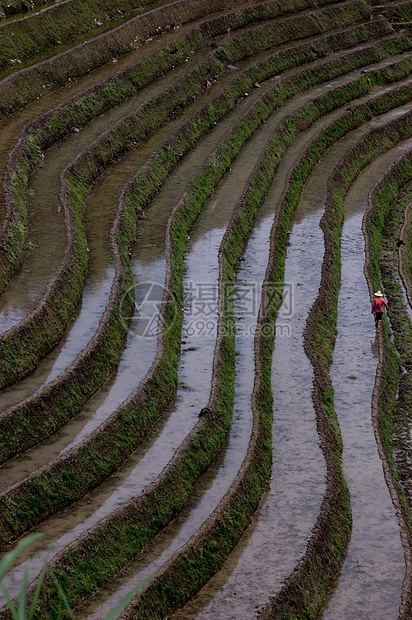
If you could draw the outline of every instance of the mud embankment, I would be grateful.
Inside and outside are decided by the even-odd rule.
[[[180,230],[179,233],[179,235],[182,234],[182,230]],[[169,378],[170,378],[170,377],[169,376]]]
[[[139,177],[142,182],[144,178],[144,184],[139,187],[134,184],[134,192],[138,191],[137,196],[140,203],[144,205],[148,195],[159,182],[158,173],[161,172],[161,175],[167,175],[169,171],[164,165],[165,161],[163,154],[160,151],[158,155],[154,157],[149,168],[145,169]],[[307,86],[311,80],[316,82],[316,72],[306,72],[303,86],[298,79],[292,79],[283,87],[279,91],[280,102],[290,94],[290,86],[294,86],[294,91],[298,92],[300,88]],[[348,63],[356,58],[359,63],[364,57],[364,52],[361,50],[355,54],[349,54],[349,58],[345,59],[345,63],[338,62],[336,72],[341,73],[346,67]],[[179,145],[172,153],[169,148],[165,149],[169,156],[172,165],[177,157],[176,153],[182,152],[181,145],[181,141],[185,134],[180,132],[179,136],[175,136],[175,140],[179,141]],[[196,140],[199,134],[199,123],[195,119],[191,121],[191,125],[187,130],[188,132],[192,131]],[[247,71],[245,77],[239,79],[232,91],[234,96],[236,96],[237,89],[244,87],[244,80],[251,80]],[[211,108],[207,110],[207,117],[204,110],[202,118],[209,118],[210,125],[216,117],[215,109]],[[219,103],[223,100],[219,97],[215,100],[216,110],[219,109],[220,114],[224,114],[226,110],[220,108]],[[393,79],[389,77],[392,69],[386,69],[380,74],[384,79]],[[145,187],[145,191],[143,195],[141,193],[141,187]],[[192,144],[191,137],[186,144]],[[332,63],[327,66],[332,67],[337,63]],[[367,50],[369,56],[372,50]],[[152,171],[149,176],[147,173],[150,170]],[[161,166],[158,165],[157,161],[161,162]],[[131,205],[139,211],[138,207]],[[321,73],[321,79],[324,73]]]
[[[384,284],[390,307],[389,315],[390,325],[383,321],[383,329],[378,331],[377,338],[379,345],[379,361],[373,399],[374,422],[380,451],[383,460],[385,474],[401,527],[402,540],[404,545],[407,570],[404,584],[400,618],[410,618],[412,606],[411,590],[412,558],[412,543],[410,513],[411,509],[408,477],[410,470],[409,424],[410,374],[410,352],[407,347],[411,337],[410,321],[406,312],[399,283],[396,278],[396,266],[394,262],[396,239],[390,233],[399,232],[394,225],[401,212],[402,204],[401,198],[402,190],[410,182],[411,158],[409,152],[391,166],[388,172],[383,175],[370,195],[364,225],[367,253],[365,272],[371,296],[374,287]],[[396,447],[393,452],[393,441]],[[391,329],[393,330],[393,343]]]

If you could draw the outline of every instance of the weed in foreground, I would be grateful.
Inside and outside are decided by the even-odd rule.
[[[0,563],[0,587],[6,599],[13,620],[33,620],[35,617],[37,604],[40,596],[44,578],[48,568],[47,562],[43,565],[33,597],[28,601],[27,593],[28,589],[28,568],[24,571],[17,601],[13,601],[3,581],[5,576],[13,566],[18,558],[29,545],[43,536],[41,533],[35,533],[27,536],[20,541],[13,550],[5,554]],[[154,573],[141,582],[124,597],[111,611],[103,620],[115,620],[125,607],[154,575]],[[52,578],[59,593],[60,599],[60,612],[56,620],[69,617],[75,620],[75,615],[71,609],[66,596],[56,577],[52,574]]]

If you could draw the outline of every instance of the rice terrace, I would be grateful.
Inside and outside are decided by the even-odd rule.
[[[412,620],[412,0],[180,0],[167,4],[162,0],[0,0],[0,211],[0,619],[177,620]]]

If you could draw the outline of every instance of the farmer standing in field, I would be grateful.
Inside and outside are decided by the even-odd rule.
[[[374,299],[372,303],[372,308],[371,312],[374,313],[375,319],[375,326],[380,328],[383,314],[384,310],[384,307],[388,308],[387,302],[384,300],[382,292],[379,289],[375,294]]]

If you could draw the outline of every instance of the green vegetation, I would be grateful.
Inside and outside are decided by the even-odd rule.
[[[157,128],[163,125],[171,115],[184,106],[206,88],[206,77],[219,74],[222,70],[222,65],[213,54],[165,93],[142,105],[136,113],[124,119],[82,155],[65,172],[65,187],[63,195],[63,204],[70,224],[67,233],[69,246],[62,263],[49,286],[48,293],[36,310],[12,332],[0,337],[0,350],[2,362],[0,377],[0,387],[4,387],[33,370],[41,358],[50,351],[59,339],[79,302],[84,284],[87,262],[87,246],[82,217],[82,208],[88,192],[99,175],[118,157],[125,151],[135,147],[143,141]],[[15,201],[28,190],[28,171],[35,168],[31,155],[34,151],[36,157],[35,162],[39,162],[39,154],[49,145],[68,132],[73,121],[72,114],[64,114],[68,111],[60,108],[46,116],[41,126],[28,131],[26,139],[20,146],[19,157],[13,162],[19,182],[13,183],[12,190]],[[118,288],[117,294],[120,299],[132,285],[130,269],[126,264],[125,271],[130,273],[121,275],[123,281],[122,289]],[[69,104],[69,113],[75,111],[78,121],[81,112],[78,105]],[[121,351],[118,338],[112,338],[116,348],[118,361]],[[123,261],[127,264],[130,245],[125,249]],[[123,335],[120,342],[125,338],[127,325],[123,325]],[[29,154],[22,150],[27,145],[30,149]],[[133,235],[131,230],[129,236],[133,241]],[[22,169],[26,174],[19,174]]]
[[[399,237],[405,210],[411,199],[410,181],[412,169],[412,161],[409,152],[396,162],[383,177],[373,193],[366,223],[370,256],[369,268],[368,272],[373,286],[382,284],[389,304],[388,315],[390,326],[385,320],[379,338],[382,371],[378,385],[377,423],[383,450],[391,471],[393,489],[397,497],[396,504],[403,523],[404,542],[409,546],[407,553],[411,554],[412,544],[412,499],[409,488],[412,458],[410,446],[410,415],[412,400],[412,382],[410,348],[412,340],[411,322],[406,309],[398,274],[398,265],[396,241]],[[402,601],[406,617],[412,613],[412,597],[409,591]],[[404,274],[408,274],[408,265],[411,259],[407,242],[404,252]],[[405,226],[405,242],[409,234]],[[411,282],[407,280],[406,283],[408,290]]]
[[[32,534],[21,540],[15,548],[4,555],[0,563],[0,587],[7,601],[9,616],[14,620],[34,620],[37,614],[37,605],[43,584],[43,580],[47,569],[47,564],[43,566],[32,601],[28,604],[27,595],[28,571],[26,567],[21,584],[21,588],[18,598],[17,607],[11,598],[3,581],[3,579],[7,573],[18,560],[20,555],[24,552],[27,547],[38,539],[42,537],[42,534]],[[54,575],[50,575],[60,595],[59,607],[56,610],[55,620],[59,620],[65,615],[72,619],[75,617],[71,610],[63,590],[61,586]],[[148,578],[136,586],[124,599],[117,604],[104,620],[115,620],[128,603],[131,597],[135,596],[148,580],[153,577],[153,575]]]
[[[94,37],[136,15],[136,9],[141,9],[142,2],[134,0],[118,0],[115,5],[109,0],[71,0],[67,2],[56,2],[45,10],[29,15],[22,19],[0,24],[0,30],[2,42],[0,56],[0,70],[9,66],[13,67],[37,55],[50,51],[57,53],[64,44],[71,43],[74,37],[80,36],[89,38]],[[136,46],[140,45],[145,41],[141,39],[134,42]]]
[[[234,545],[242,530],[239,524],[240,516],[247,514],[247,506],[253,506],[256,499],[252,491],[259,483],[264,488],[264,472],[269,472],[270,456],[270,423],[271,419],[270,368],[272,343],[263,338],[257,360],[262,363],[263,353],[266,349],[266,367],[263,372],[257,374],[260,385],[255,393],[260,412],[258,438],[259,448],[255,454],[249,449],[246,481],[250,475],[255,483],[250,487],[242,478],[241,498],[237,493],[237,486],[232,492],[232,496],[221,503],[218,517],[206,523],[201,534],[196,535],[167,566],[163,573],[150,582],[136,599],[127,609],[128,617],[151,618],[168,616],[178,607],[184,604],[209,577],[221,566],[230,548],[229,539]],[[317,534],[310,543],[311,548],[307,565],[310,574],[302,576],[305,583],[300,589],[303,613],[307,615],[309,610],[319,610],[324,602],[338,568],[343,561],[351,530],[351,517],[349,497],[340,462],[341,443],[335,414],[329,430],[325,435],[328,448],[325,448],[329,471],[333,482],[330,488],[331,499],[325,500],[317,526]],[[252,200],[257,197],[252,188],[263,181],[259,173],[264,169],[268,180],[274,171],[268,166],[269,152],[278,153],[273,141],[261,163],[261,167],[248,187],[247,195]],[[294,206],[286,217],[287,212],[279,216],[281,224],[276,230],[288,230]],[[343,132],[356,125],[360,119],[349,114]],[[284,258],[286,235],[283,231],[284,239],[283,245],[277,238],[273,245]],[[278,604],[279,617],[284,617],[285,606]],[[278,304],[268,304],[275,314]],[[364,110],[365,119],[370,118],[370,110]],[[332,142],[336,139],[336,132],[330,131]],[[325,148],[326,139],[322,137],[319,142]],[[318,161],[320,155],[318,150],[313,165]],[[326,402],[329,397],[327,388],[324,392]],[[339,243],[339,229],[334,239]],[[258,473],[254,468],[260,458]],[[296,196],[296,189],[292,185],[291,192]],[[243,501],[242,510],[239,510],[239,501]],[[330,548],[324,541],[331,539]],[[382,97],[378,107],[384,106]],[[324,549],[332,549],[332,555]],[[243,205],[249,202],[246,196]],[[280,266],[276,260],[272,265]],[[266,189],[261,188],[263,196]],[[277,272],[275,281],[279,281]],[[276,238],[272,231],[272,239]]]
[[[312,37],[331,30],[338,25],[344,28],[370,16],[370,10],[366,2],[362,0],[345,3],[312,11],[305,15],[296,15],[286,20],[282,20],[277,23],[264,24],[248,29],[247,33],[241,33],[230,38],[224,45],[227,55],[235,61],[253,51],[265,49],[301,38],[305,36]]]
[[[331,45],[344,46],[355,41],[354,33],[341,32],[338,36],[328,35],[315,42],[298,46],[286,52],[274,53],[270,62],[266,59],[242,73],[224,93],[216,97],[204,111],[193,115],[183,127],[155,155],[136,180],[133,191],[137,215],[149,203],[150,199],[159,189],[171,170],[179,162],[178,153],[184,153],[221,118],[235,106],[238,98],[246,89],[250,89],[257,79],[265,79],[279,70],[311,58],[316,54],[324,56]],[[25,449],[39,438],[53,432],[59,424],[76,412],[84,401],[100,383],[95,378],[105,379],[108,368],[101,347],[93,359],[100,361],[96,368],[88,353],[84,358],[81,375],[87,369],[85,376],[93,378],[78,387],[71,374],[64,383],[46,393],[46,402],[55,415],[51,418],[39,416],[40,411],[35,402],[30,402],[29,409],[25,403],[3,416],[3,446],[3,458],[9,458],[17,450]],[[330,75],[339,75],[350,67],[362,66],[363,62],[376,60],[386,54],[404,50],[409,44],[404,38],[382,43],[360,52],[349,53],[344,62],[328,63]],[[55,113],[50,115],[47,128],[53,128],[53,133],[47,130],[47,145],[52,143],[56,130],[59,136],[70,130],[73,124],[85,122],[90,116],[86,97],[72,103],[73,112],[66,113],[66,107],[59,108]],[[310,85],[313,80],[323,80],[328,78],[326,68],[320,68],[319,73],[308,72],[302,84],[302,78],[286,82],[283,88],[275,88],[274,92],[280,103],[288,97]],[[19,416],[24,428],[38,428],[38,432],[27,435],[20,433],[12,422],[14,414]],[[119,356],[113,355],[109,346],[110,369],[114,367]],[[391,80],[392,67],[382,73],[381,79]],[[90,162],[95,158],[99,162],[99,144],[90,156]],[[362,27],[356,36],[362,41],[371,31],[365,33]],[[133,222],[133,204],[128,215],[124,214],[125,221]],[[195,45],[197,40],[189,37],[184,45]],[[408,71],[407,60],[396,71]],[[104,97],[104,105],[112,104],[119,100],[116,95],[109,103]],[[103,110],[94,104],[92,111],[94,115]],[[133,72],[125,75],[126,87],[132,77]],[[41,419],[49,420],[49,427],[39,424]],[[93,101],[97,101],[93,91],[88,97]],[[12,427],[10,432],[5,430],[10,420]],[[42,408],[45,403],[43,393],[40,398]],[[110,346],[110,337],[102,335]],[[37,151],[32,140],[32,153]],[[102,93],[106,93],[106,86],[102,84]],[[262,109],[267,108],[268,103],[264,103]],[[126,130],[126,140],[130,138]],[[80,198],[87,193],[85,189]],[[80,116],[74,117],[74,112]],[[109,161],[107,154],[104,158]],[[65,393],[68,386],[70,391]]]
[[[75,36],[95,36],[114,26],[113,22],[122,23],[133,15],[133,9],[140,8],[142,3],[131,0],[120,0],[114,5],[108,0],[90,0],[84,1],[72,0],[69,2],[57,3],[44,11],[25,18],[0,25],[2,44],[0,54],[0,70],[8,66],[13,66],[38,54],[57,49]],[[293,16],[288,22],[285,31],[283,22],[270,26],[264,25],[259,28],[259,32],[250,31],[245,51],[249,53],[253,48],[252,41],[257,41],[260,47],[266,48],[301,36],[302,30],[307,32],[307,36],[331,29],[338,22],[341,26],[347,23],[352,23],[369,17],[370,9],[364,0],[353,2],[319,10],[308,16]],[[278,3],[274,2],[265,7],[255,9],[252,19],[267,19],[280,14]],[[145,33],[141,32],[131,38],[128,44],[129,50],[141,46],[150,35],[150,30]],[[162,15],[167,11],[162,10],[158,12],[160,18],[152,17],[154,26],[151,30],[152,35],[162,30]],[[251,18],[245,11],[239,24],[245,26]],[[198,9],[198,17],[205,17],[204,9]],[[144,18],[136,17],[135,22],[145,22]],[[239,39],[234,39],[234,46],[239,45]],[[185,15],[180,6],[179,16]],[[293,4],[287,11],[293,11]],[[283,33],[279,39],[278,30]],[[297,19],[300,27],[296,29]],[[240,58],[245,53],[241,51]]]
[[[21,233],[26,227],[25,199],[30,175],[41,160],[41,154],[43,150],[68,133],[75,124],[82,124],[119,100],[119,95],[123,98],[130,95],[130,80],[135,74],[135,67],[132,72],[127,71],[115,85],[110,83],[101,88],[99,98],[94,91],[67,106],[63,106],[46,117],[44,128],[28,134],[20,145],[8,170],[8,183],[12,188],[14,215],[3,245],[5,257],[11,255],[7,248],[13,248],[13,261],[5,261],[11,268],[4,274],[3,287],[19,265],[23,247],[24,237]],[[54,285],[58,292],[57,299],[43,305],[43,315],[28,320],[31,329],[23,343],[21,332],[13,335],[12,339],[8,338],[3,345],[2,358],[4,362],[2,379],[0,385],[3,387],[34,368],[40,358],[48,352],[61,335],[73,308],[77,305],[84,280],[87,257],[85,253],[85,239],[79,222],[76,232],[80,241],[77,257],[71,259],[79,262],[79,267],[73,270],[73,280],[63,289],[65,278]],[[161,101],[153,102],[151,109],[158,112],[149,116],[154,128],[167,120],[167,115],[179,109],[192,97],[199,92],[200,84],[208,77],[222,71],[223,61],[216,60],[221,53],[212,54],[199,71],[192,71],[183,89],[182,98],[176,97],[163,114],[160,107]],[[103,151],[108,149],[117,156],[126,149],[130,148],[142,138],[137,129],[130,127],[131,116],[117,128],[117,138],[111,133],[106,147],[99,145],[101,161],[97,165],[98,172],[110,163],[110,156]],[[75,204],[81,205],[87,190],[77,184],[85,182],[74,177],[71,183],[75,197]],[[88,161],[82,160],[82,176],[90,174],[94,180],[93,163],[94,154],[90,154]],[[159,63],[159,55],[155,55],[149,62],[152,72],[142,81],[153,79],[153,69],[164,71],[165,65]],[[189,43],[199,45],[201,39],[190,37],[182,40],[181,59]],[[72,303],[62,305],[63,290],[76,291],[77,297],[72,293],[68,297]],[[168,58],[169,68],[171,61],[167,49],[161,50],[160,59]],[[44,333],[44,338],[40,341],[37,333]],[[137,127],[143,131],[150,132],[150,128]],[[141,114],[143,122],[148,122],[144,118],[145,110]],[[24,323],[24,332],[28,329]]]
[[[32,67],[25,71],[11,75],[0,84],[0,118],[30,102],[43,97],[49,92],[120,56],[138,47],[153,36],[192,20],[206,18],[210,11],[210,3],[206,0],[182,0],[177,4],[172,3],[132,19],[105,35],[104,34]],[[275,16],[309,8],[311,4],[310,0],[292,0],[286,7],[273,0],[264,5],[258,5],[253,8],[230,13],[231,9],[236,8],[236,3],[231,0],[223,0],[219,6],[221,12],[226,8],[227,14],[198,25],[194,30],[202,35],[205,39],[245,26],[249,23],[258,20],[264,20]],[[238,40],[240,47],[248,54],[253,52],[253,47],[249,49],[243,40],[255,46],[255,51],[262,48],[259,39],[262,33],[250,40],[247,33],[243,33]],[[390,27],[382,21],[378,24],[366,24],[360,27],[371,32],[380,28],[384,30]],[[344,20],[352,23],[350,10],[345,12]],[[43,31],[35,37],[36,41],[41,41],[44,35]],[[15,35],[11,35],[11,45],[15,45]],[[292,23],[297,27],[296,16],[292,16]],[[242,55],[234,50],[236,59]],[[280,25],[278,29],[281,33],[284,26]],[[355,6],[355,13],[360,9]],[[317,4],[325,4],[324,0]],[[334,36],[339,37],[340,32]]]
[[[365,137],[357,147],[347,154],[329,182],[328,199],[322,223],[325,239],[325,254],[319,295],[312,308],[306,327],[305,341],[306,351],[314,366],[315,374],[313,398],[324,442],[324,451],[329,473],[329,490],[324,500],[314,532],[309,542],[305,558],[288,582],[267,608],[267,618],[289,618],[311,617],[320,610],[343,560],[350,535],[351,517],[349,493],[344,478],[340,461],[341,443],[338,423],[333,407],[333,390],[329,374],[336,331],[336,317],[340,275],[340,236],[343,219],[343,199],[350,185],[362,168],[380,154],[409,135],[412,129],[411,117],[389,123],[384,129],[371,133]],[[295,179],[295,190],[289,189],[294,201],[310,168],[320,159],[328,145],[349,130],[355,128],[373,116],[392,107],[391,96],[384,95],[365,105],[360,105],[349,111],[330,127],[322,131],[302,157],[301,170],[296,169],[289,184]],[[283,204],[288,202],[287,194]]]
[[[235,281],[236,269],[258,211],[281,157],[296,135],[326,113],[372,91],[374,87],[409,76],[412,60],[408,59],[369,73],[314,99],[280,123],[265,150],[232,219],[219,252],[219,334],[216,345],[213,384],[209,402],[193,432],[187,437],[161,476],[140,495],[111,515],[52,562],[54,574],[46,572],[28,592],[34,614],[43,620],[70,617],[70,608],[111,580],[132,559],[141,554],[156,535],[183,509],[194,487],[220,453],[226,441],[233,403],[235,361],[233,299],[225,283]],[[186,240],[203,207],[248,140],[279,106],[291,97],[311,87],[412,47],[408,38],[392,36],[280,81],[246,113],[203,167],[176,208],[167,228],[168,267],[162,320],[167,329],[160,335],[158,359],[144,382],[93,437],[0,496],[0,546],[4,546],[47,517],[77,500],[105,479],[131,454],[173,401],[176,391],[183,302],[183,262]],[[257,83],[289,68],[390,32],[383,20],[327,35],[275,53],[237,75],[223,91],[185,121],[154,154],[127,187],[121,201],[112,238],[117,260],[117,277],[107,311],[110,320],[99,333],[100,343],[85,356],[72,375],[50,390],[48,398],[14,409],[0,435],[5,447],[3,459],[10,458],[12,443],[19,452],[55,430],[78,410],[117,365],[126,334],[117,303],[133,285],[128,257],[135,241],[137,221],[178,161]],[[346,554],[351,525],[350,501],[340,462],[342,445],[329,373],[333,353],[340,274],[340,240],[344,196],[353,179],[368,162],[412,131],[409,119],[392,124],[382,137],[370,137],[346,161],[332,182],[330,198],[322,223],[325,236],[325,264],[320,295],[313,309],[305,337],[315,372],[314,400],[328,472],[328,489],[305,559],[270,608],[271,617],[309,618],[318,615]],[[303,35],[307,37],[369,17],[370,7],[362,0],[314,11],[302,20],[294,15],[277,28],[263,24],[230,38],[167,92],[143,106],[100,139],[65,172],[65,197],[76,237],[76,266],[64,275],[42,321],[29,317],[30,340],[42,356],[57,341],[53,330],[61,331],[81,293],[86,263],[82,210],[87,194],[100,173],[125,151],[136,146],[204,90],[209,79],[222,75],[227,63]],[[271,462],[272,397],[270,384],[273,341],[262,336],[256,339],[256,381],[253,396],[254,431],[243,470],[216,513],[130,605],[139,618],[165,617],[187,601],[221,566],[247,526],[268,484]],[[43,151],[78,125],[84,124],[144,86],[204,44],[209,24],[170,44],[136,66],[44,117],[41,126],[31,127],[21,140],[7,178],[14,196],[15,220],[3,260],[15,270],[20,260],[27,224],[25,208],[29,177],[39,163]],[[411,99],[411,88],[405,85],[342,114],[340,118],[315,138],[295,167],[273,228],[268,282],[282,282],[288,231],[304,183],[313,167],[336,140],[378,114]],[[8,380],[23,376],[36,357],[22,339],[0,341],[2,358],[8,366]],[[281,298],[280,291],[270,292],[269,312],[260,311],[259,325],[274,327]],[[220,21],[241,27],[247,18],[240,12]],[[263,8],[255,7],[254,19],[262,19]],[[196,10],[205,10],[207,3],[195,2]],[[271,11],[281,10],[279,3],[271,3]],[[133,305],[133,297],[127,297],[130,313]]]
[[[162,360],[146,387],[146,396],[131,405],[129,410],[125,409],[118,420],[114,420],[106,427],[104,435],[78,451],[75,465],[72,457],[63,460],[53,471],[45,472],[34,481],[32,491],[25,485],[21,485],[21,496],[13,495],[13,515],[6,516],[12,503],[3,504],[3,540],[7,540],[12,532],[21,533],[27,525],[38,520],[43,506],[47,506],[48,511],[60,508],[85,492],[86,488],[90,488],[90,480],[94,484],[103,479],[137,444],[142,434],[154,421],[173,395],[176,382],[176,371],[180,325],[175,322],[172,329],[167,331]],[[182,271],[181,266],[185,238],[200,211],[201,206],[229,166],[242,144],[264,120],[258,110],[268,103],[259,102],[250,113],[248,124],[244,122],[237,127],[220,147],[220,155],[207,164],[189,194],[186,204],[180,205],[171,232],[171,239],[177,260],[173,262],[173,279],[168,289],[180,303],[182,293],[181,288]],[[103,538],[106,543],[99,539],[99,545],[91,547],[98,549],[97,565],[90,560],[90,573],[97,582],[94,586],[92,582],[87,586],[93,589],[102,582],[96,567],[105,566],[109,574],[103,580],[107,579],[131,553],[136,554],[142,548],[146,535],[135,533],[131,542],[129,531],[130,519],[126,525],[122,523],[115,537],[112,529]],[[188,457],[195,458],[199,451],[190,447],[181,462],[176,464],[178,470],[173,470],[164,487],[164,501],[160,502],[162,517],[151,518],[155,527],[163,527],[184,502],[186,495],[191,490],[188,482],[181,474],[181,467],[190,474],[191,484],[199,477],[218,452],[213,452],[216,446],[210,441],[212,454],[206,455],[209,460],[196,467],[188,466]],[[257,397],[262,404],[262,416],[266,415],[266,431],[271,414],[271,396],[267,393],[268,385],[268,372],[267,367]],[[245,500],[249,506],[249,512],[245,509],[245,515],[250,514],[251,507],[256,506],[256,498],[260,497],[258,489],[262,490],[262,479],[251,474],[251,488],[249,500],[245,495]],[[404,73],[407,64],[401,63],[375,75],[376,80],[388,80]],[[368,88],[373,86],[373,76],[363,77],[355,81],[356,87],[351,84],[346,87],[347,96],[358,94],[359,85],[365,84]],[[137,188],[143,188],[136,181],[129,186],[131,202],[138,213],[146,199],[139,193],[139,201],[134,193]],[[127,538],[124,553],[120,553],[120,545],[116,544],[116,561],[113,560],[113,552],[110,546],[106,548],[107,542],[117,540]],[[263,458],[266,462],[266,466],[261,468],[263,478],[270,462],[270,442],[264,441],[265,450],[257,458]],[[325,110],[333,108],[333,95],[329,94],[319,98],[318,105]],[[230,368],[233,363],[233,352],[229,346],[227,352],[229,363],[222,379],[231,384]],[[342,522],[349,524],[348,507],[343,498]],[[222,442],[226,432],[218,423],[217,445]],[[310,122],[310,117],[305,113],[300,112],[301,127]],[[338,132],[332,131],[332,141],[348,129],[348,123]],[[255,201],[255,209],[261,198],[251,187],[250,195]],[[239,527],[233,535],[233,541],[241,534],[243,521],[239,519]],[[339,551],[343,546],[337,544],[336,532],[333,530],[334,540],[333,549]],[[101,554],[107,552],[112,561],[101,563]],[[180,130],[171,140],[181,140],[186,134]],[[271,156],[277,164],[277,149],[272,145]],[[290,133],[291,119],[285,122],[285,134]],[[67,589],[75,599],[77,595],[73,584]],[[281,233],[285,238],[288,227],[284,222],[281,227]],[[352,123],[362,121],[355,115],[349,114]],[[336,95],[337,101],[342,102],[342,92],[339,88]],[[316,80],[316,73],[309,73],[306,80]],[[223,411],[228,411],[229,402],[219,405]],[[212,119],[216,118],[216,114],[212,107],[208,111]],[[298,193],[292,182],[292,193],[296,200]],[[246,228],[251,225],[250,214],[245,220]],[[66,573],[75,576],[76,572],[72,566]],[[279,104],[279,100],[271,99],[273,108]],[[268,352],[272,349],[266,340],[264,346]],[[153,509],[149,500],[143,509]],[[86,568],[82,560],[80,572],[85,573]],[[176,156],[181,150],[172,150],[172,158]],[[155,166],[157,155],[152,158],[150,165]],[[279,244],[279,249],[284,252],[286,243]],[[141,522],[148,524],[146,512]],[[277,84],[280,95],[285,87]],[[316,117],[319,113],[316,106],[312,106]],[[149,165],[138,176],[147,174]],[[222,401],[226,398],[223,389],[220,393]],[[234,247],[238,247],[237,238],[233,237]],[[184,488],[177,485],[176,480],[181,480]],[[205,425],[208,431],[206,436],[211,437],[210,429]],[[74,479],[76,480],[75,488],[70,488]],[[159,509],[158,494],[155,509]],[[375,105],[381,110],[382,106],[377,101]],[[288,218],[292,215],[294,207],[291,207]],[[365,111],[364,115],[369,119],[369,111]],[[154,534],[148,530],[147,534],[150,538]],[[290,93],[290,82],[285,93]],[[128,547],[133,541],[133,551]],[[200,445],[206,445],[200,438]],[[134,436],[129,432],[134,428]],[[265,113],[270,114],[270,107]],[[136,502],[144,501],[136,498]],[[217,166],[218,160],[222,165]],[[403,96],[407,97],[406,91]]]
[[[403,0],[405,1],[389,4],[383,8],[383,12],[386,18],[392,23],[398,24],[399,22],[403,25],[410,25],[412,21],[412,2],[409,0]]]

